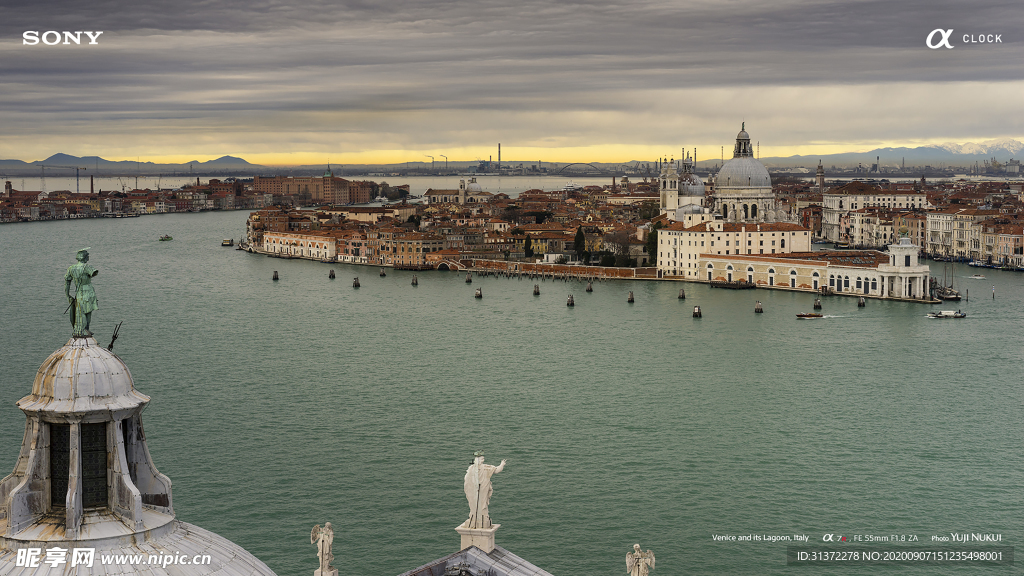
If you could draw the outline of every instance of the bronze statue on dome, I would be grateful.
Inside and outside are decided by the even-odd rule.
[[[90,325],[92,312],[98,308],[98,304],[93,286],[91,284],[91,279],[97,275],[99,271],[88,264],[89,257],[88,248],[77,250],[76,257],[77,262],[68,268],[64,278],[65,282],[65,292],[69,302],[70,319],[73,327],[73,337],[91,337]],[[75,283],[75,295],[71,294],[71,284]]]

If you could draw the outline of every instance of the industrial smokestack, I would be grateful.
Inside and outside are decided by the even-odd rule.
[[[502,144],[498,143],[498,167],[499,171],[501,167],[501,145]]]

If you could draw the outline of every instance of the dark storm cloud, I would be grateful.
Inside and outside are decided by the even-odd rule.
[[[190,0],[146,4],[110,0],[86,3],[6,1],[0,29],[0,98],[6,104],[0,118],[15,133],[102,121],[124,125],[149,121],[224,124],[237,121],[271,128],[276,114],[287,114],[304,129],[317,129],[316,113],[347,115],[443,110],[453,113],[542,113],[615,112],[638,115],[662,105],[662,94],[701,89],[918,83],[971,82],[998,83],[1022,80],[1021,10],[1015,2],[954,3],[917,0],[896,3],[871,0],[856,2],[596,2],[580,3],[482,1],[272,2]],[[104,30],[99,46],[22,46],[23,30]],[[930,51],[924,39],[934,28],[951,28],[964,33],[1002,33],[1002,44]]]

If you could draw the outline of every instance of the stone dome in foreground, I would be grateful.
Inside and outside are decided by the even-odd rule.
[[[140,415],[150,399],[137,391],[125,362],[90,337],[75,337],[47,358],[36,374],[31,393],[17,403],[28,419],[15,471],[0,481],[0,576],[130,575],[169,576],[276,576],[269,567],[242,547],[214,533],[175,519],[170,479],[158,471],[151,459]]]

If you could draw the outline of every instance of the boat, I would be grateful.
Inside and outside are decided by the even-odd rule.
[[[221,246],[228,247],[233,246],[234,244],[233,239],[223,239],[222,242]]]
[[[968,277],[970,279],[983,279],[987,278],[983,275],[979,274],[975,274]]]
[[[799,319],[809,319],[824,318],[823,314],[817,313],[803,313],[795,315]]]
[[[960,311],[944,310],[946,311],[932,312],[928,314],[928,318],[951,319],[958,319],[966,317],[966,313]]]
[[[168,235],[164,235],[159,238],[159,241],[168,241],[173,240],[172,236]]]

